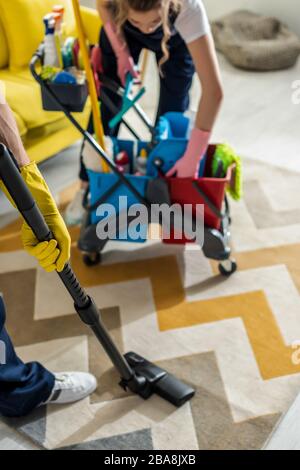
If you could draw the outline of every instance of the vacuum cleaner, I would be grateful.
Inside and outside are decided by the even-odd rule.
[[[133,352],[128,352],[123,356],[114,343],[101,319],[101,315],[94,301],[84,290],[77,279],[69,263],[67,263],[62,272],[58,274],[62,282],[74,301],[74,307],[81,320],[92,330],[108,356],[119,373],[121,378],[119,385],[125,390],[129,390],[145,399],[149,398],[155,393],[177,407],[181,406],[194,396],[195,390],[166,371]],[[53,237],[29,189],[22,178],[18,165],[13,155],[4,145],[0,143],[0,176],[18,210],[39,241],[50,241]]]

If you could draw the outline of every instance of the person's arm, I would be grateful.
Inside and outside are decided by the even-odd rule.
[[[193,60],[201,84],[202,92],[195,123],[195,127],[191,134],[187,149],[184,155],[173,167],[166,175],[171,176],[176,173],[178,177],[196,177],[201,159],[206,152],[211,135],[212,130],[219,112],[223,98],[223,91],[220,72],[213,40],[210,34],[206,34],[187,45]]]
[[[110,8],[110,3],[112,3],[108,0],[97,0],[97,9],[99,13],[101,19],[104,26],[109,22],[114,22],[112,12]]]
[[[214,125],[222,103],[223,97],[223,90],[220,71],[213,40],[211,35],[209,34],[198,39],[187,45],[191,55],[201,84],[202,94],[198,109],[195,125],[196,129],[201,129],[207,131],[212,131]]]
[[[70,236],[63,220],[59,212],[55,202],[45,181],[34,162],[30,162],[21,140],[13,114],[5,100],[3,95],[0,95],[0,142],[4,144],[13,154],[17,161],[21,169],[21,174],[23,179],[29,188],[43,215],[54,237],[50,242],[45,242],[39,243],[29,226],[24,221],[21,234],[24,247],[27,252],[38,260],[40,264],[46,271],[50,272],[55,270],[62,271],[70,256],[70,249],[71,243]],[[0,179],[0,189],[2,189],[11,201],[11,197]]]
[[[131,55],[125,39],[121,31],[117,31],[112,12],[110,8],[110,0],[97,0],[97,8],[106,34],[109,40],[117,59],[118,67],[118,75],[120,79],[122,85],[124,86],[126,82],[126,77],[129,72],[133,78],[139,78],[135,68],[134,61]]]
[[[21,167],[29,163],[29,159],[27,155],[20,137],[18,129],[13,114],[5,100],[4,96],[0,93],[0,142],[10,149],[15,156],[17,160],[20,167]]]

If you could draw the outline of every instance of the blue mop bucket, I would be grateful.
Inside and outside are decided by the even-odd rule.
[[[105,219],[107,221],[112,217],[117,216],[126,211],[133,206],[141,204],[137,197],[131,192],[129,188],[120,181],[118,175],[111,173],[100,173],[88,170],[90,186],[90,192],[91,198],[90,202],[92,206],[98,202],[101,198],[105,198],[99,204],[98,208],[91,212],[91,224],[97,224]],[[130,225],[115,236],[112,240],[141,243],[146,242],[148,233],[148,224],[139,224],[138,226]],[[142,176],[136,176],[128,174],[126,177],[143,198],[146,194],[147,186],[150,178]],[[118,151],[126,151],[132,163],[133,159],[133,154],[134,144],[132,141],[120,140],[115,140],[114,144]],[[115,188],[113,187],[118,183],[120,184]],[[109,204],[109,206],[104,206],[104,204]]]

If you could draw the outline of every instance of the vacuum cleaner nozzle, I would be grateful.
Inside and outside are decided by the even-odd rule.
[[[177,407],[181,406],[188,401],[194,396],[195,392],[193,388],[177,379],[176,377],[154,364],[148,361],[144,358],[133,352],[125,353],[125,358],[137,377],[143,377],[147,384],[140,390],[135,390],[142,398],[147,399],[151,397],[155,393],[171,403]],[[120,384],[125,389],[130,388],[131,385],[122,380]]]

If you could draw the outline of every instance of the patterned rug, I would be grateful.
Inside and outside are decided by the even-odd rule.
[[[92,268],[86,268],[76,247],[77,229],[72,231],[73,242],[72,261],[75,272],[102,311],[104,321],[122,352],[133,350],[162,366],[196,388],[197,394],[191,402],[178,409],[156,396],[146,401],[122,391],[118,386],[118,378],[110,363],[92,335],[78,320],[71,302],[55,274],[49,275],[37,268],[35,262],[22,251],[18,234],[20,222],[11,223],[0,231],[0,286],[8,307],[8,328],[23,360],[39,360],[52,370],[86,370],[96,375],[99,381],[98,389],[91,398],[70,406],[41,408],[25,419],[9,420],[9,424],[43,448],[52,449],[179,449],[259,449],[264,445],[282,414],[286,411],[300,389],[300,361],[295,361],[294,342],[300,339],[300,266],[299,262],[300,218],[299,175],[247,159],[245,165],[245,198],[241,203],[231,203],[233,221],[232,232],[234,253],[239,266],[238,272],[229,279],[219,277],[216,264],[205,259],[201,251],[192,251],[152,242],[142,245],[110,243],[105,251],[103,265]],[[70,188],[61,195],[61,203],[66,204],[75,189]]]

